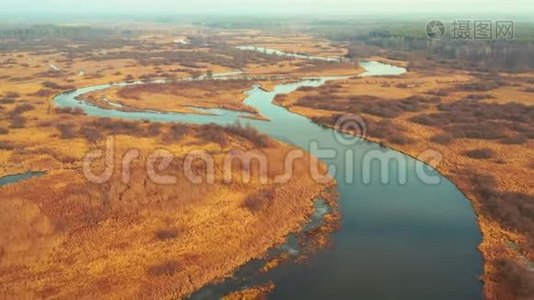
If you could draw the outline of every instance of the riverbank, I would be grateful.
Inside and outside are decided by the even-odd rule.
[[[317,184],[308,174],[310,158],[306,156],[296,161],[293,176],[289,182],[282,184],[272,182],[278,171],[283,169],[283,156],[293,148],[273,141],[261,151],[267,155],[269,163],[268,185],[261,184],[255,176],[245,185],[240,178],[242,167],[236,167],[232,170],[235,180],[228,184],[223,182],[222,166],[224,157],[234,150],[259,150],[251,140],[210,127],[212,133],[227,139],[228,143],[221,147],[217,141],[187,133],[178,140],[170,142],[167,135],[175,130],[177,125],[159,125],[158,132],[146,137],[118,134],[114,140],[116,165],[120,167],[122,154],[134,148],[142,154],[131,163],[130,183],[123,183],[122,172],[115,172],[110,180],[103,184],[90,184],[80,171],[52,170],[43,176],[1,187],[3,197],[13,201],[2,201],[3,221],[0,225],[11,233],[0,240],[3,252],[0,268],[0,281],[3,294],[14,297],[31,294],[36,297],[182,297],[210,282],[222,279],[233,270],[253,258],[259,258],[270,248],[285,241],[287,234],[299,230],[313,212],[313,199],[330,185]],[[188,149],[206,150],[214,156],[216,167],[215,184],[193,184],[183,176],[179,162],[183,161],[183,153]],[[176,156],[175,163],[165,174],[179,176],[175,185],[154,184],[144,170],[145,162],[155,145],[163,145]],[[131,130],[138,134],[150,126],[142,124]],[[105,147],[104,141],[98,141],[90,150]],[[178,125],[186,132],[193,131],[192,127]],[[255,175],[258,171],[254,164],[250,170]],[[97,171],[102,166],[99,160],[94,167]],[[203,172],[203,167],[194,165],[198,172]],[[198,133],[209,129],[195,128]]]
[[[276,102],[290,110],[308,117],[325,126],[334,126],[336,116],[349,112],[359,114],[367,121],[367,139],[386,145],[430,164],[436,159],[436,155],[424,156],[425,151],[432,150],[444,159],[435,167],[439,172],[450,178],[472,203],[484,239],[479,247],[485,259],[483,278],[486,296],[490,299],[511,299],[512,295],[519,297],[528,291],[527,286],[517,287],[518,282],[529,281],[528,265],[533,256],[529,246],[529,235],[524,227],[528,222],[521,224],[510,222],[517,215],[498,214],[496,210],[514,210],[515,205],[524,205],[518,199],[532,199],[532,188],[528,184],[532,171],[533,141],[529,138],[512,142],[492,138],[455,137],[454,132],[444,130],[434,123],[420,124],[418,115],[434,114],[431,118],[436,118],[446,105],[453,108],[466,101],[460,97],[486,99],[469,104],[480,106],[479,110],[489,113],[495,109],[506,115],[507,121],[518,120],[511,110],[524,116],[530,108],[513,104],[493,104],[511,102],[502,98],[497,90],[483,92],[474,90],[467,92],[453,89],[459,86],[475,85],[478,80],[477,76],[451,70],[444,71],[447,75],[430,78],[416,71],[398,78],[363,78],[332,82],[317,90],[302,90],[285,97],[279,97]],[[508,203],[496,203],[495,197],[510,199]],[[482,132],[489,130],[495,132],[499,127],[493,128],[489,127],[478,128]],[[478,152],[487,152],[489,157],[474,156]],[[525,269],[513,269],[510,264],[519,266]],[[353,105],[353,110],[346,111],[347,105]],[[447,125],[455,126],[454,118]],[[328,103],[320,104],[323,99],[329,99]],[[469,113],[464,110],[456,115]],[[492,114],[497,121],[499,114]],[[487,98],[487,93],[496,98]],[[411,107],[405,111],[406,106]],[[492,120],[489,116],[487,122]]]
[[[113,99],[113,102],[123,106],[115,109],[140,111],[147,110],[166,112],[193,113],[204,113],[196,108],[206,109],[213,108],[220,108],[249,113],[258,118],[257,111],[243,104],[244,97],[244,91],[248,90],[252,82],[248,80],[208,80],[199,81],[179,81],[172,83],[146,84],[128,87],[117,87],[100,91],[93,92],[82,96],[85,100],[100,106],[106,105],[98,99]]]
[[[312,214],[314,198],[333,183],[317,184],[308,174],[310,160],[308,156],[294,162],[295,171],[291,181],[278,186],[273,183],[274,172],[268,174],[268,185],[261,184],[254,179],[247,184],[241,177],[242,165],[232,169],[235,180],[228,184],[222,181],[222,158],[236,150],[246,151],[253,150],[265,153],[272,172],[283,169],[283,157],[294,148],[243,128],[232,128],[210,125],[163,124],[140,118],[137,122],[88,115],[80,109],[57,107],[53,100],[80,87],[148,78],[151,74],[156,78],[184,78],[213,71],[230,71],[234,69],[213,64],[204,64],[181,68],[175,63],[159,67],[155,64],[137,63],[135,59],[122,59],[105,53],[77,58],[68,64],[55,63],[64,70],[48,73],[45,62],[63,59],[62,53],[51,50],[49,54],[11,52],[7,57],[12,60],[8,76],[0,77],[0,108],[4,113],[0,119],[0,177],[32,170],[46,171],[46,175],[30,178],[0,187],[2,193],[0,228],[6,232],[0,239],[0,293],[6,297],[59,298],[91,297],[95,298],[182,297],[210,282],[219,280],[250,259],[262,257],[268,249],[284,241],[287,234],[299,230]],[[218,160],[214,185],[194,184],[182,176],[176,184],[156,184],[149,177],[146,167],[148,159],[157,150],[170,151],[176,158],[165,176],[178,174],[185,154],[195,150],[205,151]],[[115,159],[113,176],[103,184],[91,182],[84,174],[83,163],[88,154],[98,150],[106,152],[108,138],[112,138]],[[140,155],[131,162],[130,182],[122,182],[121,158],[131,150],[138,150]],[[242,101],[244,86],[235,88],[237,99],[225,97],[221,100]],[[98,175],[105,162],[97,159],[93,166]],[[185,62],[182,55],[188,56],[188,49],[171,58]],[[193,94],[208,97],[209,91],[204,92],[198,87]],[[35,61],[36,67],[23,67],[28,59]],[[195,165],[195,172],[206,172],[201,163]],[[159,50],[174,50],[173,45],[162,45]],[[104,103],[102,110],[117,107]],[[109,60],[103,67],[100,62],[103,57]],[[255,165],[249,169],[253,174],[258,170]],[[228,112],[233,117],[242,112]],[[137,50],[129,48],[127,56]],[[209,120],[214,114],[203,114]]]
[[[351,273],[350,278],[360,278],[355,284],[359,284],[358,295],[376,279],[361,276],[361,272],[374,272],[379,278],[384,271],[375,266],[385,258],[380,253],[387,251],[387,257],[394,263],[400,261],[417,260],[417,265],[433,265],[432,272],[422,269],[413,274],[413,264],[389,271],[403,279],[408,272],[418,282],[425,285],[411,286],[402,285],[402,281],[395,281],[389,289],[368,289],[367,296],[421,293],[441,295],[450,289],[451,280],[455,282],[455,294],[459,297],[479,297],[480,289],[475,279],[481,265],[478,253],[474,250],[478,244],[479,233],[474,228],[475,221],[470,209],[464,206],[466,202],[453,186],[446,183],[430,188],[437,197],[429,199],[423,194],[410,192],[427,188],[412,180],[409,186],[382,185],[378,183],[362,186],[350,184],[341,172],[337,177],[343,211],[342,229],[336,233],[334,242],[336,249],[328,259],[317,260],[315,255],[306,260],[306,268],[316,268],[317,272],[302,270],[299,264],[283,264],[274,269],[276,275],[292,273],[303,282],[311,280],[316,284],[307,283],[307,289],[296,289],[287,281],[276,276],[272,278],[278,288],[271,297],[307,296],[326,289],[335,294],[339,289],[328,284],[322,277],[323,271],[327,269],[331,272]],[[202,124],[209,123],[232,124],[239,120],[267,134],[306,149],[317,139],[326,147],[336,146],[337,151],[354,153],[339,144],[333,131],[325,129],[272,103],[275,95],[291,93],[301,87],[310,88],[322,86],[325,80],[338,77],[328,77],[320,79],[311,79],[276,85],[272,94],[255,85],[247,94],[246,104],[255,108],[271,122],[267,122],[243,118],[228,111],[221,111],[215,116],[192,115],[146,111],[142,113],[122,112],[93,107],[77,100],[78,96],[87,92],[109,88],[109,85],[89,87],[58,96],[54,101],[61,107],[80,110],[96,116],[140,120],[160,120],[164,122],[184,122]],[[383,243],[392,239],[386,235],[368,235],[369,228],[376,228],[377,222],[382,223],[387,232],[395,235],[395,246],[384,248]],[[388,74],[389,69],[396,75],[399,69],[371,62],[368,67],[373,75]],[[420,228],[426,228],[429,224],[428,216],[436,215],[436,210],[449,212],[431,220],[432,226],[446,230],[420,232]],[[454,261],[461,261],[456,272],[451,272],[449,264],[442,264],[440,259],[444,254]],[[413,238],[425,239],[425,263],[421,262],[420,243],[414,244]],[[333,162],[340,170],[353,168],[353,163],[348,164],[342,160],[337,159]],[[394,197],[403,208],[392,211],[388,208]],[[378,146],[371,144],[361,144],[362,150],[374,151]],[[439,236],[440,243],[448,245],[438,247],[432,242]],[[368,247],[375,249],[372,257],[364,250]],[[354,259],[361,255],[369,257],[364,261]],[[416,162],[405,157],[413,168]],[[384,193],[383,198],[376,199],[377,193]],[[412,250],[397,252],[398,247]],[[366,203],[372,199],[374,204],[369,207]],[[367,244],[364,248],[358,247],[358,243]],[[355,202],[351,201],[355,197],[362,199]],[[449,230],[454,231],[456,235],[449,235]],[[448,202],[439,201],[440,196]],[[404,228],[399,237],[399,228]],[[362,160],[358,154],[354,159]],[[286,126],[289,121],[293,126]],[[385,152],[380,155],[390,155]]]

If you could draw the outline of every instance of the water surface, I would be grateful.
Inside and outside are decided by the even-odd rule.
[[[334,57],[314,56],[302,53],[291,53],[274,49],[263,47],[246,45],[244,46],[237,46],[236,48],[241,50],[258,52],[270,55],[274,55],[293,58],[311,60],[317,60],[333,62],[338,62],[343,59],[339,57]]]
[[[17,174],[0,177],[0,186],[17,183],[17,182],[25,180],[31,178],[31,177],[40,176],[44,174],[44,172],[27,172],[25,173]]]

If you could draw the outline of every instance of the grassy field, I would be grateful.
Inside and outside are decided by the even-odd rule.
[[[313,211],[312,200],[331,184],[317,184],[308,173],[309,165],[316,160],[307,156],[294,162],[294,175],[289,182],[277,184],[273,179],[284,171],[284,156],[294,148],[274,141],[247,128],[135,122],[88,117],[79,111],[55,108],[52,99],[57,93],[79,87],[134,79],[185,78],[278,62],[284,60],[260,54],[242,53],[220,43],[219,33],[211,35],[210,46],[178,45],[173,41],[178,37],[190,36],[192,43],[206,43],[207,37],[188,32],[173,35],[151,28],[119,42],[105,43],[106,37],[91,37],[74,42],[69,35],[51,38],[46,47],[32,44],[32,40],[10,40],[7,48],[0,55],[0,111],[0,176],[30,171],[46,171],[45,175],[2,187],[0,228],[7,233],[0,238],[0,294],[8,297],[59,298],[88,297],[124,298],[141,297],[175,298],[185,296],[206,284],[222,278],[251,259],[262,257],[268,249],[284,241],[287,234],[299,230]],[[244,90],[251,87],[252,81],[238,80],[225,82],[209,81],[133,87],[88,96],[98,103],[103,96],[138,109],[150,108],[167,111],[183,111],[186,106],[225,107],[237,110],[253,111],[242,103]],[[122,156],[135,148],[139,155],[131,161],[128,183],[123,181],[123,172],[117,169],[104,184],[90,183],[84,174],[82,162],[88,152],[105,149],[108,137],[113,137],[115,166],[121,166]],[[214,184],[194,184],[184,177],[184,158],[187,153],[199,150],[209,153],[215,160]],[[259,168],[256,164],[235,166],[232,171],[234,180],[228,183],[223,179],[223,159],[237,150],[262,152],[269,160],[267,184],[258,180]],[[166,174],[178,176],[176,184],[155,184],[147,174],[146,166],[153,152],[162,148],[176,156]],[[246,183],[240,174],[245,168],[253,174],[251,182]],[[196,163],[191,171],[201,174],[206,173],[206,166]],[[103,159],[92,165],[97,170],[104,170]],[[10,49],[16,45],[28,51]]]

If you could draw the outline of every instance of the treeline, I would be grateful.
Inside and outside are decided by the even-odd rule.
[[[396,51],[419,51],[427,57],[436,61],[454,59],[458,67],[474,69],[485,71],[522,71],[534,69],[534,43],[528,35],[515,36],[513,40],[461,40],[453,39],[447,34],[440,40],[430,40],[425,33],[425,23],[421,22],[405,23],[401,22],[396,25],[379,23],[372,25],[368,24],[360,25],[348,23],[343,26],[338,24],[328,24],[311,28],[310,33],[330,40],[350,43],[349,50],[347,56],[351,58],[357,58],[362,45],[375,46]],[[521,28],[513,28],[518,32],[523,32],[532,25],[520,23]]]
[[[33,55],[44,55],[59,52],[66,52],[68,58],[70,54],[76,53],[82,55],[98,50],[105,49],[110,49],[123,46],[138,45],[131,38],[135,33],[130,30],[119,30],[104,28],[98,28],[86,26],[39,25],[34,25],[25,27],[6,27],[0,28],[0,51],[19,51],[23,49],[26,51],[31,51]],[[69,46],[71,41],[75,41],[79,43],[75,48]]]
[[[70,26],[48,25],[34,25],[23,28],[9,28],[0,30],[0,38],[18,39],[22,40],[29,39],[67,38],[94,38],[106,36],[112,33],[112,30],[100,28],[95,28],[87,26]]]

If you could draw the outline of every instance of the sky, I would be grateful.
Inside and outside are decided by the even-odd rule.
[[[385,14],[416,13],[440,14],[444,13],[463,14],[479,14],[496,15],[501,14],[534,16],[534,0],[528,0],[260,0],[100,0],[87,0],[83,1],[69,0],[0,0],[0,14],[7,14],[23,16],[53,14],[114,14],[118,15],[129,14],[163,14],[170,15],[193,14],[252,14],[302,14],[325,15],[331,14],[354,15],[383,13]]]

